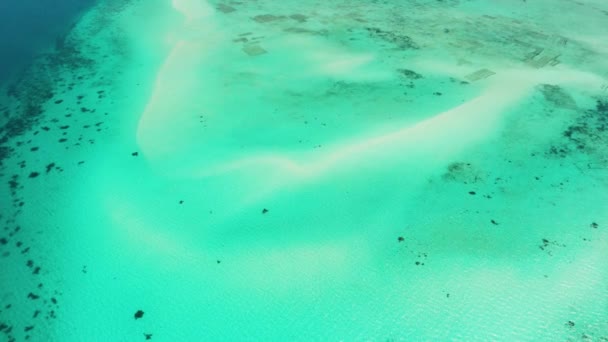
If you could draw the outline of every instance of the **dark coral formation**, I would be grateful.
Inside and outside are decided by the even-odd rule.
[[[390,43],[395,46],[399,49],[406,50],[415,50],[420,49],[419,45],[410,37],[406,35],[391,31],[387,31],[376,27],[366,27],[365,29],[371,37],[377,38]]]
[[[608,167],[608,149],[605,148],[608,143],[608,133],[607,129],[608,121],[608,100],[597,99],[595,108],[580,111],[580,115],[575,118],[566,128],[562,133],[562,140],[550,146],[546,154],[553,157],[565,158],[576,153],[581,153],[585,155],[590,159],[589,168],[603,168]]]

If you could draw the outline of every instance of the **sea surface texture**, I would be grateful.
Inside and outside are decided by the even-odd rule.
[[[608,341],[608,3],[604,0],[242,0],[101,0],[73,3],[68,18],[29,47],[27,35],[3,33],[2,57],[35,51],[31,61],[3,65],[0,87],[0,341]],[[33,25],[36,9],[24,11],[14,27]]]

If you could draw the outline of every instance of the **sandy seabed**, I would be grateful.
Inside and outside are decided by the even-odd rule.
[[[103,0],[86,14],[55,50],[41,53],[35,64],[3,87],[0,96],[0,254],[0,337],[11,341],[346,341],[608,341],[608,39],[608,5],[601,1],[308,1]]]

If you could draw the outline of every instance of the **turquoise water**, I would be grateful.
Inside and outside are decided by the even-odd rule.
[[[608,24],[608,5],[601,1],[304,1],[102,0],[82,16],[60,47],[42,52],[25,72],[3,84],[0,94],[0,220],[0,333],[6,341],[493,341],[608,341]]]

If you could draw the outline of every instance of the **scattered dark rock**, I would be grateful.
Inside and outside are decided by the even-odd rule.
[[[55,163],[51,163],[47,165],[46,168],[46,173],[49,173],[55,165]]]
[[[29,178],[35,178],[39,176],[39,173],[37,172],[32,172],[29,174]]]
[[[301,23],[306,22],[306,21],[308,18],[307,16],[300,14],[293,14],[288,17],[290,18]]]
[[[134,156],[138,156],[140,154],[138,152],[134,152],[130,155]]]
[[[137,310],[134,315],[134,318],[135,320],[143,318],[144,313],[145,312],[141,310]]]
[[[442,176],[443,179],[447,181],[452,181],[465,184],[474,184],[482,181],[483,180],[481,172],[474,167],[471,163],[459,162],[453,162],[448,165],[446,172]]]
[[[411,37],[393,32],[389,31],[385,31],[379,28],[368,27],[364,29],[366,29],[368,33],[371,37],[376,37],[395,45],[400,49],[411,49],[416,50],[420,48],[413,40]]]
[[[417,73],[414,71],[407,69],[398,69],[397,71],[402,74],[405,78],[414,80],[423,78],[423,76],[422,75]]]
[[[286,17],[284,16],[277,16],[270,14],[265,14],[261,15],[258,15],[254,17],[253,16],[253,20],[259,23],[265,23],[274,21],[278,20],[283,19]]]
[[[491,223],[494,225],[499,225],[498,221],[497,223],[493,218],[491,221]]]
[[[150,333],[144,333],[145,339],[147,340],[151,340],[152,337],[154,335]]]
[[[54,101],[55,104],[60,104],[64,101],[61,99]]]
[[[471,195],[475,195],[477,193],[474,191],[469,191],[468,193]]]
[[[262,210],[262,214],[264,214],[268,213],[269,210],[265,208]]]
[[[181,200],[180,199],[179,204],[183,204],[184,202],[185,201]]]
[[[555,241],[551,241],[543,237],[542,241],[542,245],[537,246],[542,250],[545,251],[548,255],[552,256],[554,251],[556,247],[566,247],[566,245],[564,244],[560,244],[559,242]]]
[[[216,263],[219,264],[221,263],[221,260],[216,260]]]
[[[405,241],[404,237],[400,236],[398,238],[398,242],[402,242]]]
[[[566,327],[567,326],[571,328],[575,326],[575,323],[573,321],[569,321],[566,323]]]
[[[596,111],[601,114],[608,114],[608,101],[597,100],[596,103]]]
[[[590,226],[592,228],[597,229],[599,226],[599,224],[595,222],[592,222]]]
[[[582,110],[575,108],[581,115],[577,115],[576,119],[570,124],[562,134],[565,139],[554,144],[557,146],[552,146],[544,153],[548,156],[555,156],[564,158],[572,154],[581,153],[593,158],[594,162],[592,164],[594,168],[605,168],[608,164],[605,155],[605,142],[608,137],[608,113],[606,110],[608,103],[601,100],[597,100],[595,109]]]
[[[236,11],[237,10],[233,7],[225,4],[219,4],[218,3],[217,8],[220,12],[222,12],[226,14]]]
[[[573,109],[576,108],[576,103],[572,97],[565,91],[561,87],[554,85],[544,84],[539,87],[546,101],[551,103],[556,107]]]
[[[40,298],[40,296],[35,294],[31,292],[30,292],[27,297],[29,299],[36,300]]]

